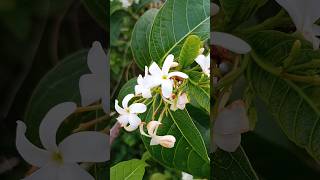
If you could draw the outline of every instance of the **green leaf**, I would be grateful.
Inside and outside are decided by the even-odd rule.
[[[156,15],[158,11],[157,9],[152,9],[147,11],[144,15],[140,17],[135,26],[132,33],[131,47],[133,55],[134,58],[137,64],[140,68],[140,69],[144,69],[145,66],[149,66],[152,60],[149,51],[149,36],[151,28],[154,18]]]
[[[103,29],[107,30],[108,25],[107,22],[107,15],[108,15],[106,10],[108,9],[108,5],[106,0],[82,0],[82,2],[85,7],[89,13],[93,18],[94,19],[98,22]]]
[[[210,167],[209,163],[209,159],[203,139],[200,133],[193,122],[187,111],[178,110],[176,111],[171,111],[167,112],[162,122],[161,128],[158,128],[157,135],[172,135],[176,138],[176,142],[174,148],[165,148],[159,145],[154,146],[150,146],[150,138],[143,136],[142,135],[142,139],[147,149],[155,160],[167,167],[173,168],[201,177],[208,177]],[[152,108],[149,108],[145,119],[148,122],[152,120],[152,115],[153,113]]]
[[[213,155],[211,160],[212,162],[212,167],[213,169],[211,175],[212,179],[221,180],[219,179],[228,180],[258,180],[258,178],[247,157],[242,147],[239,147],[235,152],[231,153],[218,149]]]
[[[121,162],[110,168],[110,178],[113,180],[136,180],[143,179],[143,178],[145,171],[145,167],[149,165],[148,164],[141,160],[136,159],[132,159],[132,160]]]
[[[227,31],[231,31],[238,26],[247,20],[261,7],[268,1],[266,0],[220,0],[221,6],[223,10],[225,17],[223,21],[225,30]]]
[[[196,84],[204,81],[201,81],[201,77],[202,78],[209,83],[209,80],[207,76],[200,72],[195,72],[195,71],[188,74],[190,79],[192,82],[189,81],[187,85],[189,96],[191,104],[195,106],[196,107],[198,107],[198,105],[203,108],[209,113],[210,111],[210,95],[209,88],[206,88],[202,87],[198,84]],[[196,102],[196,104],[193,103]]]
[[[167,0],[160,10],[157,14],[153,23],[149,40],[149,49],[152,60],[158,63],[162,63],[166,56],[171,53],[176,54],[181,47],[185,39],[190,35],[195,35],[199,36],[203,40],[207,40],[210,36],[210,0]]]
[[[118,98],[119,102],[122,102],[123,98],[127,95],[129,94],[133,94],[135,93],[134,88],[136,84],[137,86],[137,78],[133,78],[131,79],[124,84],[120,90],[119,95],[118,93]]]
[[[305,148],[316,160],[320,161],[320,139],[318,138],[320,135],[320,110],[319,87],[308,83],[298,83],[294,81],[283,78],[280,76],[274,75],[264,67],[261,66],[261,62],[267,64],[272,67],[278,67],[282,65],[284,60],[289,56],[292,46],[297,39],[294,37],[280,32],[272,31],[265,31],[253,34],[247,38],[257,56],[254,59],[255,62],[259,62],[260,66],[253,62],[249,67],[247,77],[249,82],[253,88],[254,92],[262,99],[267,106],[270,112],[277,121],[286,135],[299,146]],[[301,50],[293,65],[296,65],[309,62],[315,59],[320,59],[320,55],[319,51],[314,51],[309,43],[302,41]],[[303,70],[293,73],[304,73],[309,69],[301,69]]]
[[[63,60],[43,77],[34,91],[27,106],[25,115],[24,120],[26,123],[28,128],[27,130],[27,134],[31,141],[37,144],[40,144],[40,141],[38,132],[39,126],[46,113],[54,106],[61,103],[69,101],[76,102],[79,106],[80,104],[79,80],[81,75],[85,74],[90,72],[87,65],[87,55],[88,51],[86,49],[85,51],[81,51],[69,56]],[[83,114],[80,116],[75,115],[73,119],[68,119],[60,128],[58,132],[58,141],[70,134],[72,130],[76,128],[79,124],[85,120],[89,120],[94,117],[96,113],[93,111],[93,116],[89,114]]]
[[[198,36],[194,35],[190,35],[185,41],[181,50],[179,58],[179,64],[182,68],[183,67],[187,66],[193,63],[195,59],[199,54],[199,51],[202,45],[201,39]]]

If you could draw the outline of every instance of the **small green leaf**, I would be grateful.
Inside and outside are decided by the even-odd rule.
[[[209,85],[208,87],[200,86],[199,82],[200,83],[203,85],[209,84],[209,79],[207,76],[200,72],[193,71],[193,72],[188,73],[190,80],[187,85],[189,96],[191,104],[195,106],[196,107],[200,106],[201,107],[209,113],[210,111],[210,92]],[[195,101],[195,105],[194,103]]]
[[[195,59],[199,54],[199,51],[202,45],[201,39],[198,36],[194,35],[190,35],[185,41],[181,50],[179,58],[179,64],[181,67],[185,67],[193,63]]]
[[[131,159],[133,160],[125,161],[121,162],[110,168],[110,178],[113,180],[138,180],[143,179],[143,178],[145,171],[145,167],[149,165],[148,164],[141,160],[135,159]]]

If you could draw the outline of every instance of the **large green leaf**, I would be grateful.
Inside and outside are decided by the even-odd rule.
[[[145,65],[146,66],[150,65],[151,61],[151,57],[149,51],[149,38],[150,31],[154,18],[156,15],[158,11],[157,9],[152,9],[148,11],[147,11],[144,15],[140,17],[136,24],[132,33],[131,47],[133,54],[135,60],[138,66],[143,70]]]
[[[177,50],[181,48],[184,39],[193,34],[199,36],[203,40],[207,40],[210,36],[210,0],[167,0],[160,10],[157,14],[153,23],[149,40],[149,45],[150,53],[152,60],[156,62],[161,63],[168,54],[172,53],[177,55]]]
[[[277,67],[281,66],[284,60],[289,54],[292,46],[296,39],[296,38],[280,32],[270,31],[264,31],[252,35],[247,38],[253,48],[255,54],[254,59],[256,63],[251,64],[247,77],[249,82],[258,96],[265,102],[269,110],[290,140],[294,141],[298,145],[306,149],[316,160],[320,161],[320,125],[319,121],[320,117],[319,94],[319,86],[314,85],[307,83],[300,83],[283,78],[279,75],[274,75],[267,67]],[[313,59],[320,59],[320,55],[319,51],[313,51],[313,50],[309,43],[303,41],[300,56],[292,63],[295,65],[309,62]],[[311,69],[302,69],[303,70],[299,71],[293,73],[304,73]]]
[[[143,178],[145,171],[145,167],[149,165],[148,164],[141,160],[136,159],[132,159],[132,160],[121,162],[110,168],[110,175],[111,180],[139,180]]]
[[[241,24],[247,20],[262,6],[268,1],[266,0],[220,0],[221,5],[225,15],[224,22],[223,20],[225,30],[229,31]]]
[[[33,93],[26,110],[25,117],[24,119],[27,125],[28,129],[27,134],[31,140],[38,144],[40,141],[38,131],[40,123],[47,112],[54,106],[60,103],[71,101],[80,104],[79,80],[80,76],[84,74],[89,72],[87,64],[87,55],[88,51],[86,50],[71,55],[63,60],[54,68],[45,75],[41,80]],[[58,134],[58,140],[70,133],[72,129],[76,127],[82,120],[88,118],[87,116],[76,116],[77,121],[70,121],[66,122],[64,126],[62,126]]]
[[[239,147],[235,152],[231,153],[218,149],[213,155],[211,161],[213,170],[211,174],[212,179],[217,180],[257,180],[258,178],[249,161],[242,147]]]

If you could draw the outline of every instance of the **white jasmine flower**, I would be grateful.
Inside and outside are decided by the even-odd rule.
[[[148,134],[145,133],[143,129],[143,123],[140,124],[140,133],[145,136],[150,137],[151,137],[150,146],[155,145],[159,145],[159,144],[164,147],[169,148],[173,148],[176,141],[175,137],[171,135],[167,135],[161,136],[156,135],[156,131],[161,123],[157,121],[150,121],[147,126],[147,128]]]
[[[169,98],[171,96],[173,89],[173,80],[169,79],[172,77],[177,76],[185,79],[189,76],[184,73],[176,71],[177,72],[170,72],[169,74],[169,71],[171,67],[176,65],[176,63],[174,63],[174,56],[171,54],[167,56],[164,62],[162,69],[160,69],[158,65],[156,63],[152,63],[152,64],[149,69],[151,75],[153,80],[156,85],[161,85],[162,94],[165,98]]]
[[[99,42],[94,42],[91,49],[89,51],[87,59],[88,66],[92,74],[86,74],[80,77],[79,83],[79,87],[81,96],[81,106],[87,106],[91,104],[100,100],[102,101],[103,110],[107,113],[109,112],[109,97],[107,93],[109,92],[109,88],[108,81],[109,83],[108,64],[108,58]]]
[[[135,94],[138,95],[142,95],[143,98],[151,98],[152,96],[151,92],[151,88],[155,87],[156,85],[153,80],[151,76],[149,75],[148,71],[148,67],[145,67],[145,75],[143,78],[142,75],[139,75],[137,79],[137,85],[135,87]]]
[[[251,47],[244,41],[239,38],[229,34],[221,32],[211,32],[211,43],[209,44],[213,45],[220,46],[236,53],[241,54],[245,54],[251,51]],[[215,4],[213,3],[211,4],[213,13],[211,14],[216,15],[219,11],[219,7]]]
[[[116,111],[121,115],[117,118],[118,121],[126,130],[131,132],[132,131],[136,130],[141,123],[141,119],[138,116],[139,113],[143,113],[145,112],[147,108],[145,104],[139,103],[135,103],[128,106],[129,101],[134,97],[134,94],[127,94],[129,95],[125,96],[122,102],[123,109],[118,104],[118,100],[115,100],[115,107]],[[129,127],[128,125],[129,123]]]
[[[320,41],[318,37],[316,37],[320,35],[320,26],[315,24],[315,22],[319,19],[320,15],[320,12],[318,7],[320,6],[320,1],[318,0],[277,0],[275,1],[279,4],[288,12],[292,19],[296,27],[298,32],[299,32],[303,35],[306,40],[312,43],[315,50],[319,49],[319,48]]]
[[[202,70],[204,73],[205,74],[210,77],[210,53],[206,56],[202,55],[202,54],[198,56],[195,60],[200,66]]]
[[[190,174],[183,172],[182,173],[182,180],[193,180],[193,176]]]
[[[21,156],[29,163],[40,168],[40,169],[24,179],[27,180],[41,180],[45,179],[56,180],[95,180],[92,176],[77,164],[80,162],[104,162],[109,160],[109,137],[103,133],[86,131],[73,134],[67,137],[58,145],[56,143],[56,134],[59,127],[62,122],[65,119],[76,110],[76,104],[71,102],[67,102],[55,106],[47,113],[40,125],[39,132],[41,143],[45,149],[41,149],[32,144],[25,136],[27,126],[21,121],[17,121],[16,147]]]
[[[241,133],[243,133],[249,131],[249,123],[244,102],[240,100],[234,102],[227,107],[220,110],[214,124],[213,132],[214,136],[213,138],[214,142],[217,146],[225,151],[229,152],[233,152],[240,146],[241,140]]]
[[[182,110],[185,109],[186,104],[189,103],[189,100],[186,93],[183,93],[177,97],[174,97],[174,99],[171,95],[170,100],[168,100],[164,98],[164,102],[165,101],[170,104],[171,104],[170,109],[174,111],[176,111],[178,109]]]

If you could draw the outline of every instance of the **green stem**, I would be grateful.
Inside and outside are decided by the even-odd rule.
[[[215,88],[216,90],[220,90],[220,89],[225,87],[232,83],[239,78],[241,74],[245,71],[246,67],[247,67],[250,60],[250,56],[246,54],[239,68],[235,69],[221,79]]]

